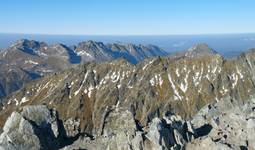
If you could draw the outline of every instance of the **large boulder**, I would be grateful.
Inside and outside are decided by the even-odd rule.
[[[40,139],[36,136],[34,127],[33,127],[29,121],[25,119],[22,115],[17,112],[13,112],[6,122],[4,128],[3,127],[3,132],[0,137],[0,149],[3,150],[13,150],[18,149],[22,150],[31,149],[41,149]]]
[[[35,149],[56,149],[59,143],[58,143],[57,139],[59,136],[59,130],[57,116],[56,111],[52,110],[49,110],[46,106],[42,105],[36,106],[28,106],[24,107],[21,113],[13,112],[4,125],[3,132],[0,137],[0,148],[5,149],[16,149],[20,150]]]

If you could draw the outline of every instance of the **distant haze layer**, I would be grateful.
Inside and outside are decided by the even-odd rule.
[[[43,35],[21,34],[0,34],[0,48],[6,48],[10,45],[17,40],[27,38],[25,39],[30,39],[47,42],[49,44],[58,43],[62,43],[68,45],[73,45],[78,43],[82,41],[92,40],[99,41],[106,43],[118,42],[123,43],[146,44],[151,44],[156,45],[162,48],[168,52],[173,53],[187,49],[193,45],[199,43],[206,43],[215,50],[221,54],[226,57],[231,57],[239,55],[242,52],[247,50],[251,48],[255,48],[255,34],[229,34],[207,35],[180,35],[158,36],[92,36],[86,35],[88,36],[74,35]]]

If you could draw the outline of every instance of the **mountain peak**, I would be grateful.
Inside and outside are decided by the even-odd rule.
[[[91,40],[87,41],[86,41],[78,43],[78,46],[75,48],[84,50],[88,49],[92,49],[95,50],[97,49],[104,48],[105,47],[104,43]]]
[[[21,39],[15,42],[15,43],[10,46],[13,47],[23,47],[36,48],[41,46],[39,45],[47,45],[47,44],[43,42],[39,42],[34,40],[25,39]]]
[[[198,44],[197,44],[188,49],[188,51],[201,51],[199,52],[204,51],[210,52],[213,51],[208,45],[209,44],[204,43],[200,43]]]
[[[33,40],[26,39],[22,39],[20,40],[19,40],[13,43],[7,50],[10,51],[16,51],[16,50],[24,52],[31,55],[36,55],[41,48],[49,46],[46,43]]]
[[[205,43],[199,43],[201,44],[197,44],[187,50],[187,52],[185,52],[185,56],[188,57],[192,58],[195,57],[205,56],[209,55],[213,55],[217,54],[217,52],[211,48]]]
[[[81,42],[78,44],[91,45],[89,46],[94,45],[99,45],[104,44],[102,42],[92,41],[94,40],[89,40],[87,41]]]
[[[62,49],[67,47],[67,46],[61,43],[56,43],[50,46],[56,49]]]

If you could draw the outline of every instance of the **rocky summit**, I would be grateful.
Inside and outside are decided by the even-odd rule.
[[[145,150],[172,149],[255,149],[255,123],[254,119],[255,109],[254,95],[255,91],[255,52],[253,48],[236,58],[225,59],[205,44],[198,44],[181,54],[164,57],[148,58],[135,65],[126,59],[120,59],[98,63],[88,62],[63,71],[59,73],[51,74],[26,84],[23,88],[9,95],[3,100],[0,113],[1,120],[0,124],[2,131],[0,138],[0,149],[110,149]],[[74,49],[87,56],[87,48],[100,50],[96,53],[88,53],[92,56],[102,56],[107,60],[111,53],[103,53],[107,49],[120,49],[124,54],[127,50],[135,54],[134,49],[146,49],[141,46],[129,46],[105,45],[101,43],[94,43],[90,41],[86,43],[81,43]],[[136,60],[141,60],[145,58],[141,55]]]

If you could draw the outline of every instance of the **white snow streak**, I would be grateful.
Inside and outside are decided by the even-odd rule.
[[[78,93],[79,93],[83,86],[86,81],[88,74],[89,71],[87,71],[85,75],[81,85],[78,90],[74,92],[75,97]]]
[[[177,100],[176,97],[180,100],[183,98],[179,95],[178,89],[177,91],[176,87],[173,82],[170,74],[168,74],[168,78],[170,82],[175,95],[174,98],[176,100]]]
[[[24,103],[29,101],[30,100],[25,97],[24,96],[21,100],[20,104]]]

